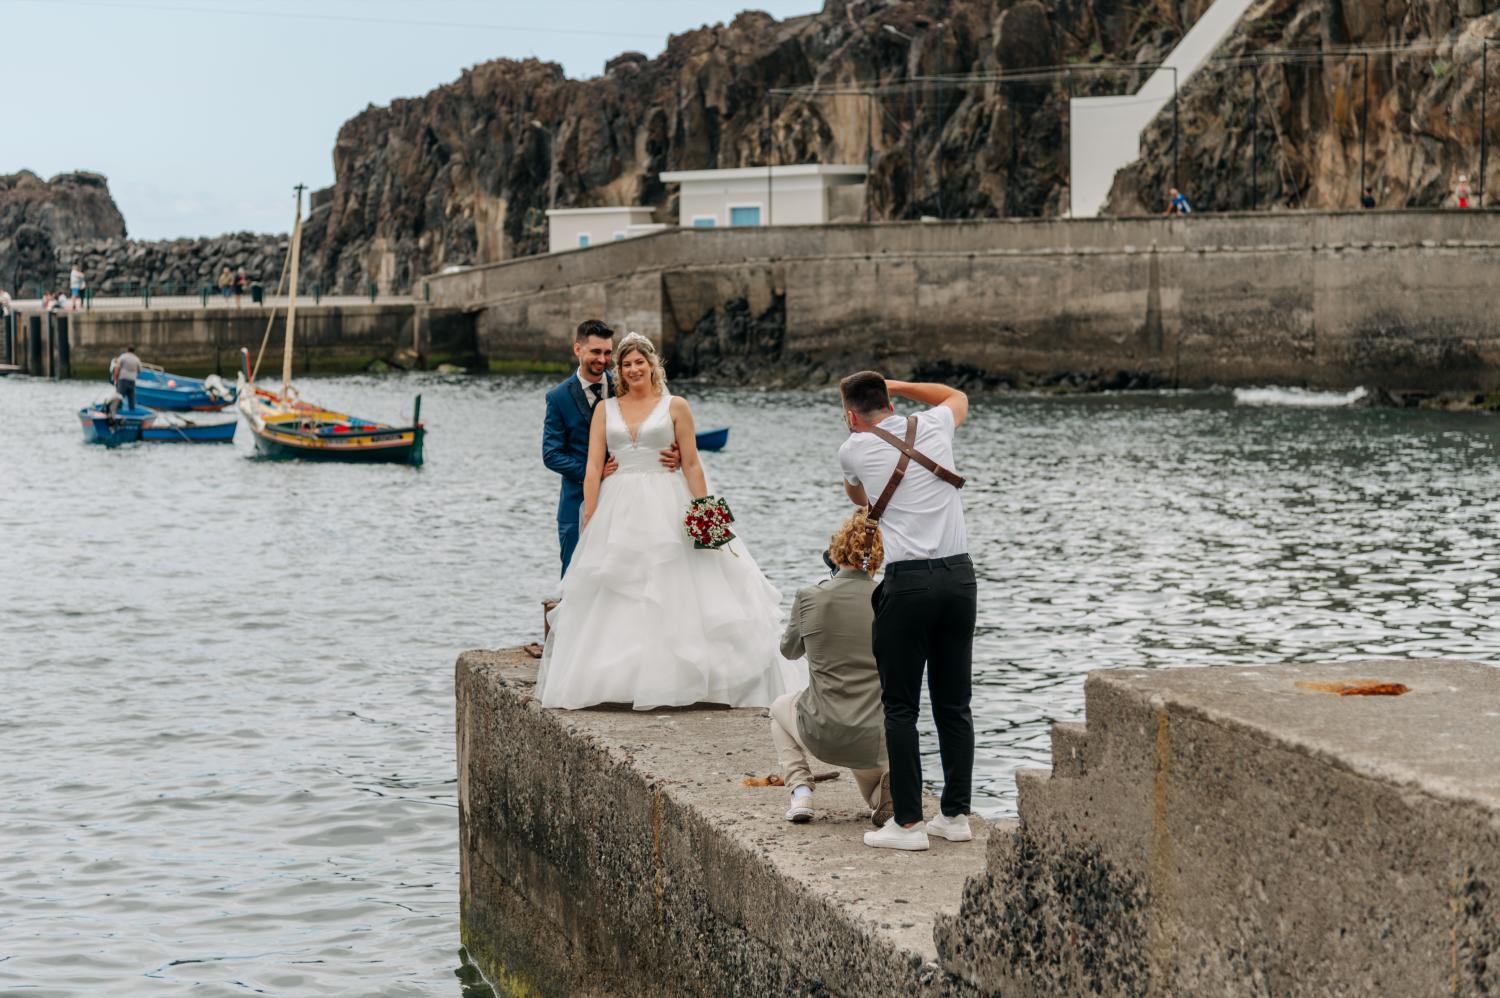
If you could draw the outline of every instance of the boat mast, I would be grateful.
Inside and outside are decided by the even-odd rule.
[[[299,184],[295,186],[296,198],[296,215],[291,242],[289,302],[287,315],[283,362],[283,374],[281,395],[283,402],[288,401],[292,374],[294,334],[295,324],[300,253],[301,220],[301,200],[305,185]]]

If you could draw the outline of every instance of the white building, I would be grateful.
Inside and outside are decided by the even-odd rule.
[[[663,172],[659,177],[665,183],[680,183],[679,225],[685,227],[718,227],[752,225],[800,225],[863,220],[866,166],[847,164],[807,164],[799,165]]]
[[[549,252],[588,247],[642,235],[670,227],[652,222],[653,209],[648,206],[606,207],[555,209],[547,210],[549,242]]]

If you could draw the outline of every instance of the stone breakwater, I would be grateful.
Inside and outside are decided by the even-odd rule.
[[[205,286],[218,293],[217,278],[222,268],[228,265],[235,274],[243,266],[250,281],[260,281],[271,295],[275,291],[290,244],[289,236],[242,233],[206,238],[140,241],[114,237],[61,243],[56,248],[51,290],[67,290],[69,270],[76,263],[82,267],[90,288],[100,295],[138,293],[143,284],[151,287],[153,294],[195,294]]]
[[[1052,772],[1019,772],[1020,823],[995,823],[972,845],[935,842],[927,854],[876,853],[859,842],[866,820],[847,779],[819,788],[820,820],[797,828],[782,823],[783,791],[742,786],[742,777],[773,766],[762,710],[550,711],[532,699],[533,664],[519,652],[467,652],[456,666],[463,939],[476,964],[508,994],[760,994],[1074,995],[1470,995],[1500,990],[1500,766],[1500,670],[1467,661],[1386,661],[1236,669],[1095,671],[1086,682],[1086,723],[1056,726]],[[1340,695],[1374,682],[1385,695]]]

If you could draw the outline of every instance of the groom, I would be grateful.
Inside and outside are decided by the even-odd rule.
[[[612,357],[614,330],[600,319],[587,319],[577,327],[573,349],[578,366],[576,372],[547,393],[542,449],[545,466],[562,477],[557,518],[561,553],[562,575],[566,572],[579,537],[579,521],[593,409],[603,399],[605,387],[614,384],[607,371]],[[674,472],[681,462],[675,442],[671,448],[660,453],[661,465]],[[617,469],[612,456],[605,465],[603,473],[606,478]]]

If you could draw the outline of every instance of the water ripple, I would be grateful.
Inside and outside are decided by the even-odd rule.
[[[248,447],[96,449],[82,445],[70,413],[92,386],[12,379],[0,385],[0,536],[7,538],[0,608],[0,752],[7,863],[0,873],[0,990],[36,995],[459,994],[474,972],[459,966],[452,667],[457,650],[535,639],[542,595],[554,582],[556,481],[537,460],[542,381],[413,377],[310,381],[307,394],[376,415],[401,413],[422,390],[433,433],[424,470],[269,464],[249,459]],[[976,644],[977,803],[990,814],[1014,813],[1014,769],[1048,764],[1050,723],[1081,718],[1083,674],[1100,667],[1220,666],[1379,655],[1496,658],[1500,639],[1490,621],[1500,588],[1500,422],[1470,415],[1236,406],[1227,394],[980,400],[959,445],[982,601]],[[705,458],[763,566],[786,594],[821,575],[818,553],[845,510],[832,455],[844,433],[832,395],[689,389],[703,425],[733,425],[731,449]],[[926,718],[929,773],[938,771]]]

